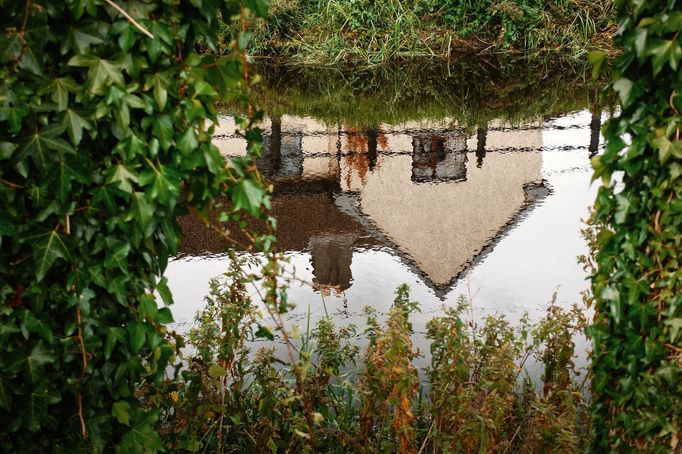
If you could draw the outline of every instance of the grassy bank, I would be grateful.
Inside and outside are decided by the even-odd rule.
[[[567,58],[580,58],[593,49],[610,49],[611,37],[615,30],[613,22],[613,1],[581,0],[391,0],[385,1],[363,0],[271,0],[269,19],[255,22],[255,32],[250,49],[253,54],[285,57],[291,61],[313,64],[333,64],[343,61],[373,64],[401,57],[452,57],[462,54],[500,53],[519,54],[554,53]],[[236,30],[224,27],[224,41],[228,43]]]

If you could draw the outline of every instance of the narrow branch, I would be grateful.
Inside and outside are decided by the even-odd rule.
[[[26,0],[26,4],[24,14],[23,23],[22,21],[22,26],[19,33],[23,36],[24,34],[26,29],[29,16],[30,8],[31,8],[32,0]]]
[[[148,37],[153,39],[154,35],[150,32],[142,25],[134,19],[124,10],[116,4],[111,0],[105,0],[107,4],[108,4],[116,10],[121,14],[132,24]]]
[[[79,385],[81,384],[85,376],[87,368],[87,353],[85,349],[84,341],[82,335],[81,316],[79,308],[76,308],[77,326],[77,335],[79,343],[82,360],[82,368],[79,380]],[[87,439],[88,437],[88,433],[83,414],[82,405],[82,397],[80,389],[77,394],[78,415],[80,421],[82,438]]]

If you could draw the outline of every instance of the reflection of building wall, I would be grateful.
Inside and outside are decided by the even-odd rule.
[[[487,131],[486,146],[486,151],[494,151],[513,150],[526,149],[539,150],[542,146],[541,134],[540,129],[508,130],[494,130],[489,128]],[[467,142],[467,148],[470,150],[476,150],[477,146],[477,135],[472,135]]]
[[[401,252],[407,254],[436,287],[447,285],[523,207],[526,201],[524,186],[541,180],[541,164],[542,134],[540,128],[512,129],[496,129],[504,125],[493,122],[469,135],[464,131],[422,122],[416,122],[396,127],[384,125],[377,129],[358,130],[342,125],[330,127],[311,119],[284,116],[270,120],[264,134],[266,148],[256,164],[282,193],[332,194],[341,191],[359,192],[360,209]],[[312,251],[315,280],[321,285],[347,287],[351,283],[350,264],[353,239],[344,233],[314,230],[307,245]],[[233,134],[216,136],[215,143],[225,155],[244,154],[245,141]],[[298,216],[300,224],[290,223],[286,229],[294,232],[312,220]],[[289,211],[279,212],[280,221],[288,219]],[[228,124],[220,130],[230,131]]]

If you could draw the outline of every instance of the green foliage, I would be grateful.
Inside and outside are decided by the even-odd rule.
[[[228,215],[239,219],[243,210],[256,215],[269,201],[250,165],[259,150],[260,132],[246,128],[251,155],[227,165],[210,139],[216,120],[215,102],[221,99],[246,101],[251,87],[243,80],[243,56],[233,47],[226,57],[200,56],[193,51],[199,39],[214,49],[219,26],[216,11],[227,17],[239,12],[240,2],[179,1],[173,0],[115,2],[132,16],[135,23],[105,1],[1,0],[0,5],[0,311],[0,435],[3,451],[70,452],[164,450],[160,438],[153,428],[161,414],[149,402],[141,402],[135,392],[143,381],[148,387],[161,383],[175,349],[166,339],[172,299],[163,274],[169,257],[177,251],[181,233],[175,217],[191,207],[206,211],[218,195],[231,195],[235,203]],[[267,1],[245,0],[244,5],[263,15]]]
[[[557,52],[569,58],[580,58],[593,48],[610,48],[610,37],[615,30],[612,23],[613,1],[575,0],[501,0],[393,0],[389,1],[357,0],[272,0],[271,17],[255,24],[255,33],[250,50],[256,54],[279,55],[306,63],[336,64],[340,61],[352,61],[372,64],[399,57],[432,56],[447,57],[463,53],[498,52],[516,53]],[[234,37],[238,31],[235,27],[224,27],[226,37]]]
[[[682,107],[682,73],[679,69],[679,61],[682,56],[682,3],[659,1],[617,1],[621,28],[615,40],[625,51],[613,64],[613,89],[620,97],[622,112],[603,129],[607,142],[604,154],[593,159],[594,179],[601,179],[592,222],[595,227],[592,287],[595,302],[596,318],[590,329],[594,347],[592,377],[595,452],[670,452],[679,446],[682,417],[682,339],[680,328],[682,319],[682,277],[680,258],[682,222],[682,143],[680,139],[680,111]],[[593,55],[593,61],[598,64],[603,56]]]
[[[583,386],[576,381],[574,336],[581,334],[586,320],[580,308],[563,309],[552,303],[543,319],[532,326],[525,318],[515,331],[502,316],[488,316],[480,327],[473,319],[470,303],[463,297],[456,308],[450,308],[429,323],[427,335],[431,342],[431,366],[421,378],[412,362],[419,354],[413,347],[410,317],[419,307],[410,299],[408,286],[401,286],[387,315],[367,309],[367,344],[360,364],[356,364],[359,340],[353,327],[337,328],[328,316],[304,332],[288,334],[278,311],[265,307],[276,323],[278,343],[250,352],[260,319],[245,289],[254,277],[245,276],[237,259],[224,277],[211,283],[210,293],[189,335],[189,355],[179,364],[175,377],[165,380],[162,386],[149,388],[145,398],[163,408],[158,428],[167,450],[182,452],[349,452],[372,453],[395,452],[469,452],[578,453],[586,446],[589,430]],[[521,382],[520,378],[530,357],[545,367],[540,390],[527,375]]]
[[[380,325],[373,310],[368,307],[368,332],[371,337],[364,360],[364,371],[360,379],[360,390],[362,397],[359,419],[360,437],[368,448],[376,452],[398,451],[403,453],[412,451],[416,440],[416,435],[413,423],[415,418],[412,409],[418,391],[419,381],[417,372],[411,362],[419,353],[414,351],[410,337],[412,329],[408,316],[417,309],[417,303],[409,300],[409,287],[404,283],[396,292],[396,298],[388,314],[385,329]]]

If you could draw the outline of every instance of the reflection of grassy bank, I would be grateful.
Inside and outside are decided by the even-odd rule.
[[[611,20],[613,0],[393,0],[385,1],[363,0],[271,0],[270,17],[256,26],[256,35],[250,51],[258,54],[279,55],[304,63],[331,64],[343,61],[374,63],[400,57],[430,56],[447,57],[460,54],[499,53],[551,53],[570,58],[582,58],[590,48],[610,48],[611,35],[616,30]],[[231,30],[225,29],[227,39],[232,35]]]
[[[439,120],[447,117],[467,126],[484,125],[494,119],[502,119],[514,123],[546,117],[574,110],[595,107],[597,87],[584,72],[582,67],[556,64],[536,65],[523,61],[513,62],[493,61],[478,60],[462,61],[448,65],[441,65],[430,62],[397,66],[384,66],[370,70],[344,70],[302,67],[264,66],[257,69],[264,79],[258,88],[257,103],[270,115],[291,115],[310,116],[332,123],[343,121],[352,126],[369,127],[384,123],[395,124],[412,120]]]

